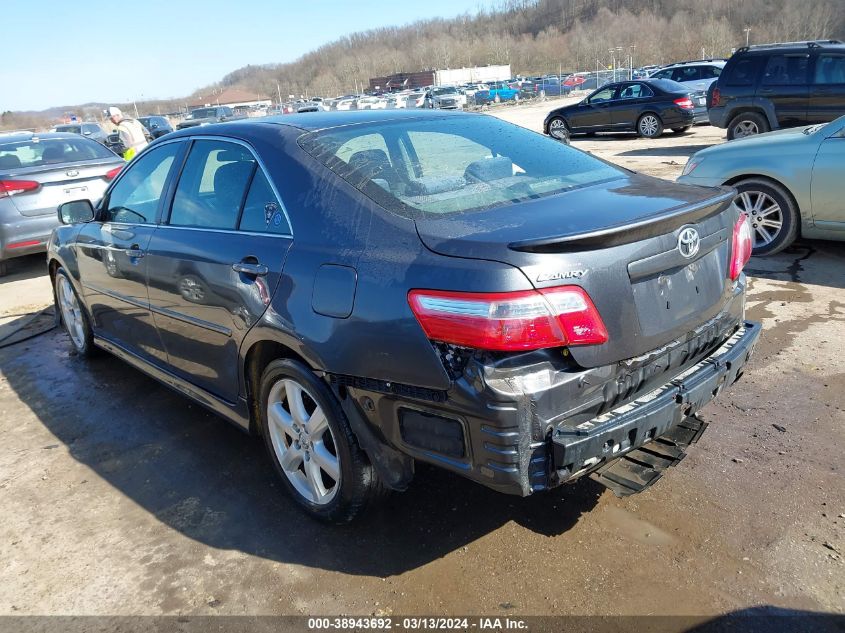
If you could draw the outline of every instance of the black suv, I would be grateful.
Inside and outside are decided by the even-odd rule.
[[[729,60],[718,80],[712,84],[708,92],[708,113],[711,124],[728,130],[727,135],[729,140],[777,129],[832,121],[845,113],[845,44],[837,40],[825,40],[748,46],[740,48]]]

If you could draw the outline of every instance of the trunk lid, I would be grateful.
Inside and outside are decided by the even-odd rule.
[[[0,177],[11,180],[28,180],[40,182],[40,187],[36,190],[11,196],[10,200],[21,215],[29,217],[56,214],[58,205],[73,200],[88,199],[95,203],[103,194],[109,183],[104,177],[107,172],[123,164],[123,160],[117,159],[86,161],[64,164],[23,168],[3,172]]]
[[[594,367],[641,355],[668,343],[717,315],[732,295],[728,267],[733,226],[737,217],[730,190],[688,186],[636,174],[611,182],[601,183],[541,199],[475,212],[437,217],[429,214],[416,220],[419,237],[428,248],[442,255],[505,262],[520,269],[536,289],[571,284],[582,286],[591,297],[609,332],[609,341],[603,345],[570,347],[571,356],[582,366]],[[689,257],[681,253],[678,240],[685,229],[694,228],[699,237],[699,249]]]

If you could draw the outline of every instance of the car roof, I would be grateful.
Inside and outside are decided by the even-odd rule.
[[[450,117],[476,117],[480,114],[437,110],[403,109],[391,110],[329,111],[279,115],[221,123],[210,126],[187,128],[169,134],[167,138],[213,135],[227,136],[236,131],[242,131],[246,133],[254,133],[263,126],[271,125],[292,127],[307,131],[314,131],[354,124],[431,119]]]
[[[840,52],[845,48],[845,43],[839,40],[810,40],[806,41],[760,44],[741,47],[735,53],[735,55],[764,53],[769,53],[774,51],[783,52],[806,52],[813,49],[817,49],[826,50],[830,49]]]
[[[695,60],[673,63],[660,67],[661,71],[663,69],[685,66],[706,65],[719,65],[724,66],[727,60],[723,59],[708,59],[704,60]]]
[[[42,133],[24,132],[17,132],[10,134],[0,134],[0,143],[17,142],[37,139],[38,140],[55,140],[68,139],[77,140],[84,137],[74,133],[58,132],[46,132]],[[61,124],[64,125],[80,125],[78,124]]]

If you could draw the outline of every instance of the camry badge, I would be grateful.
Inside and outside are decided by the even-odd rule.
[[[537,278],[537,282],[541,282],[568,279],[579,279],[586,274],[587,270],[583,269],[584,270],[574,270],[550,273],[541,273]]]
[[[687,227],[682,230],[679,235],[677,249],[683,257],[688,259],[693,257],[698,253],[700,246],[700,237],[698,231],[692,227]]]

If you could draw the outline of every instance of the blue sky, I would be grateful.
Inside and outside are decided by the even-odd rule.
[[[349,33],[384,26],[405,24],[421,19],[476,13],[480,6],[490,7],[490,0],[244,0],[155,0],[96,2],[89,0],[2,0],[3,62],[0,66],[0,111],[39,109],[95,101],[126,102],[135,99],[182,97],[244,65],[291,61],[313,49]],[[133,30],[136,25],[144,30],[139,33]]]

